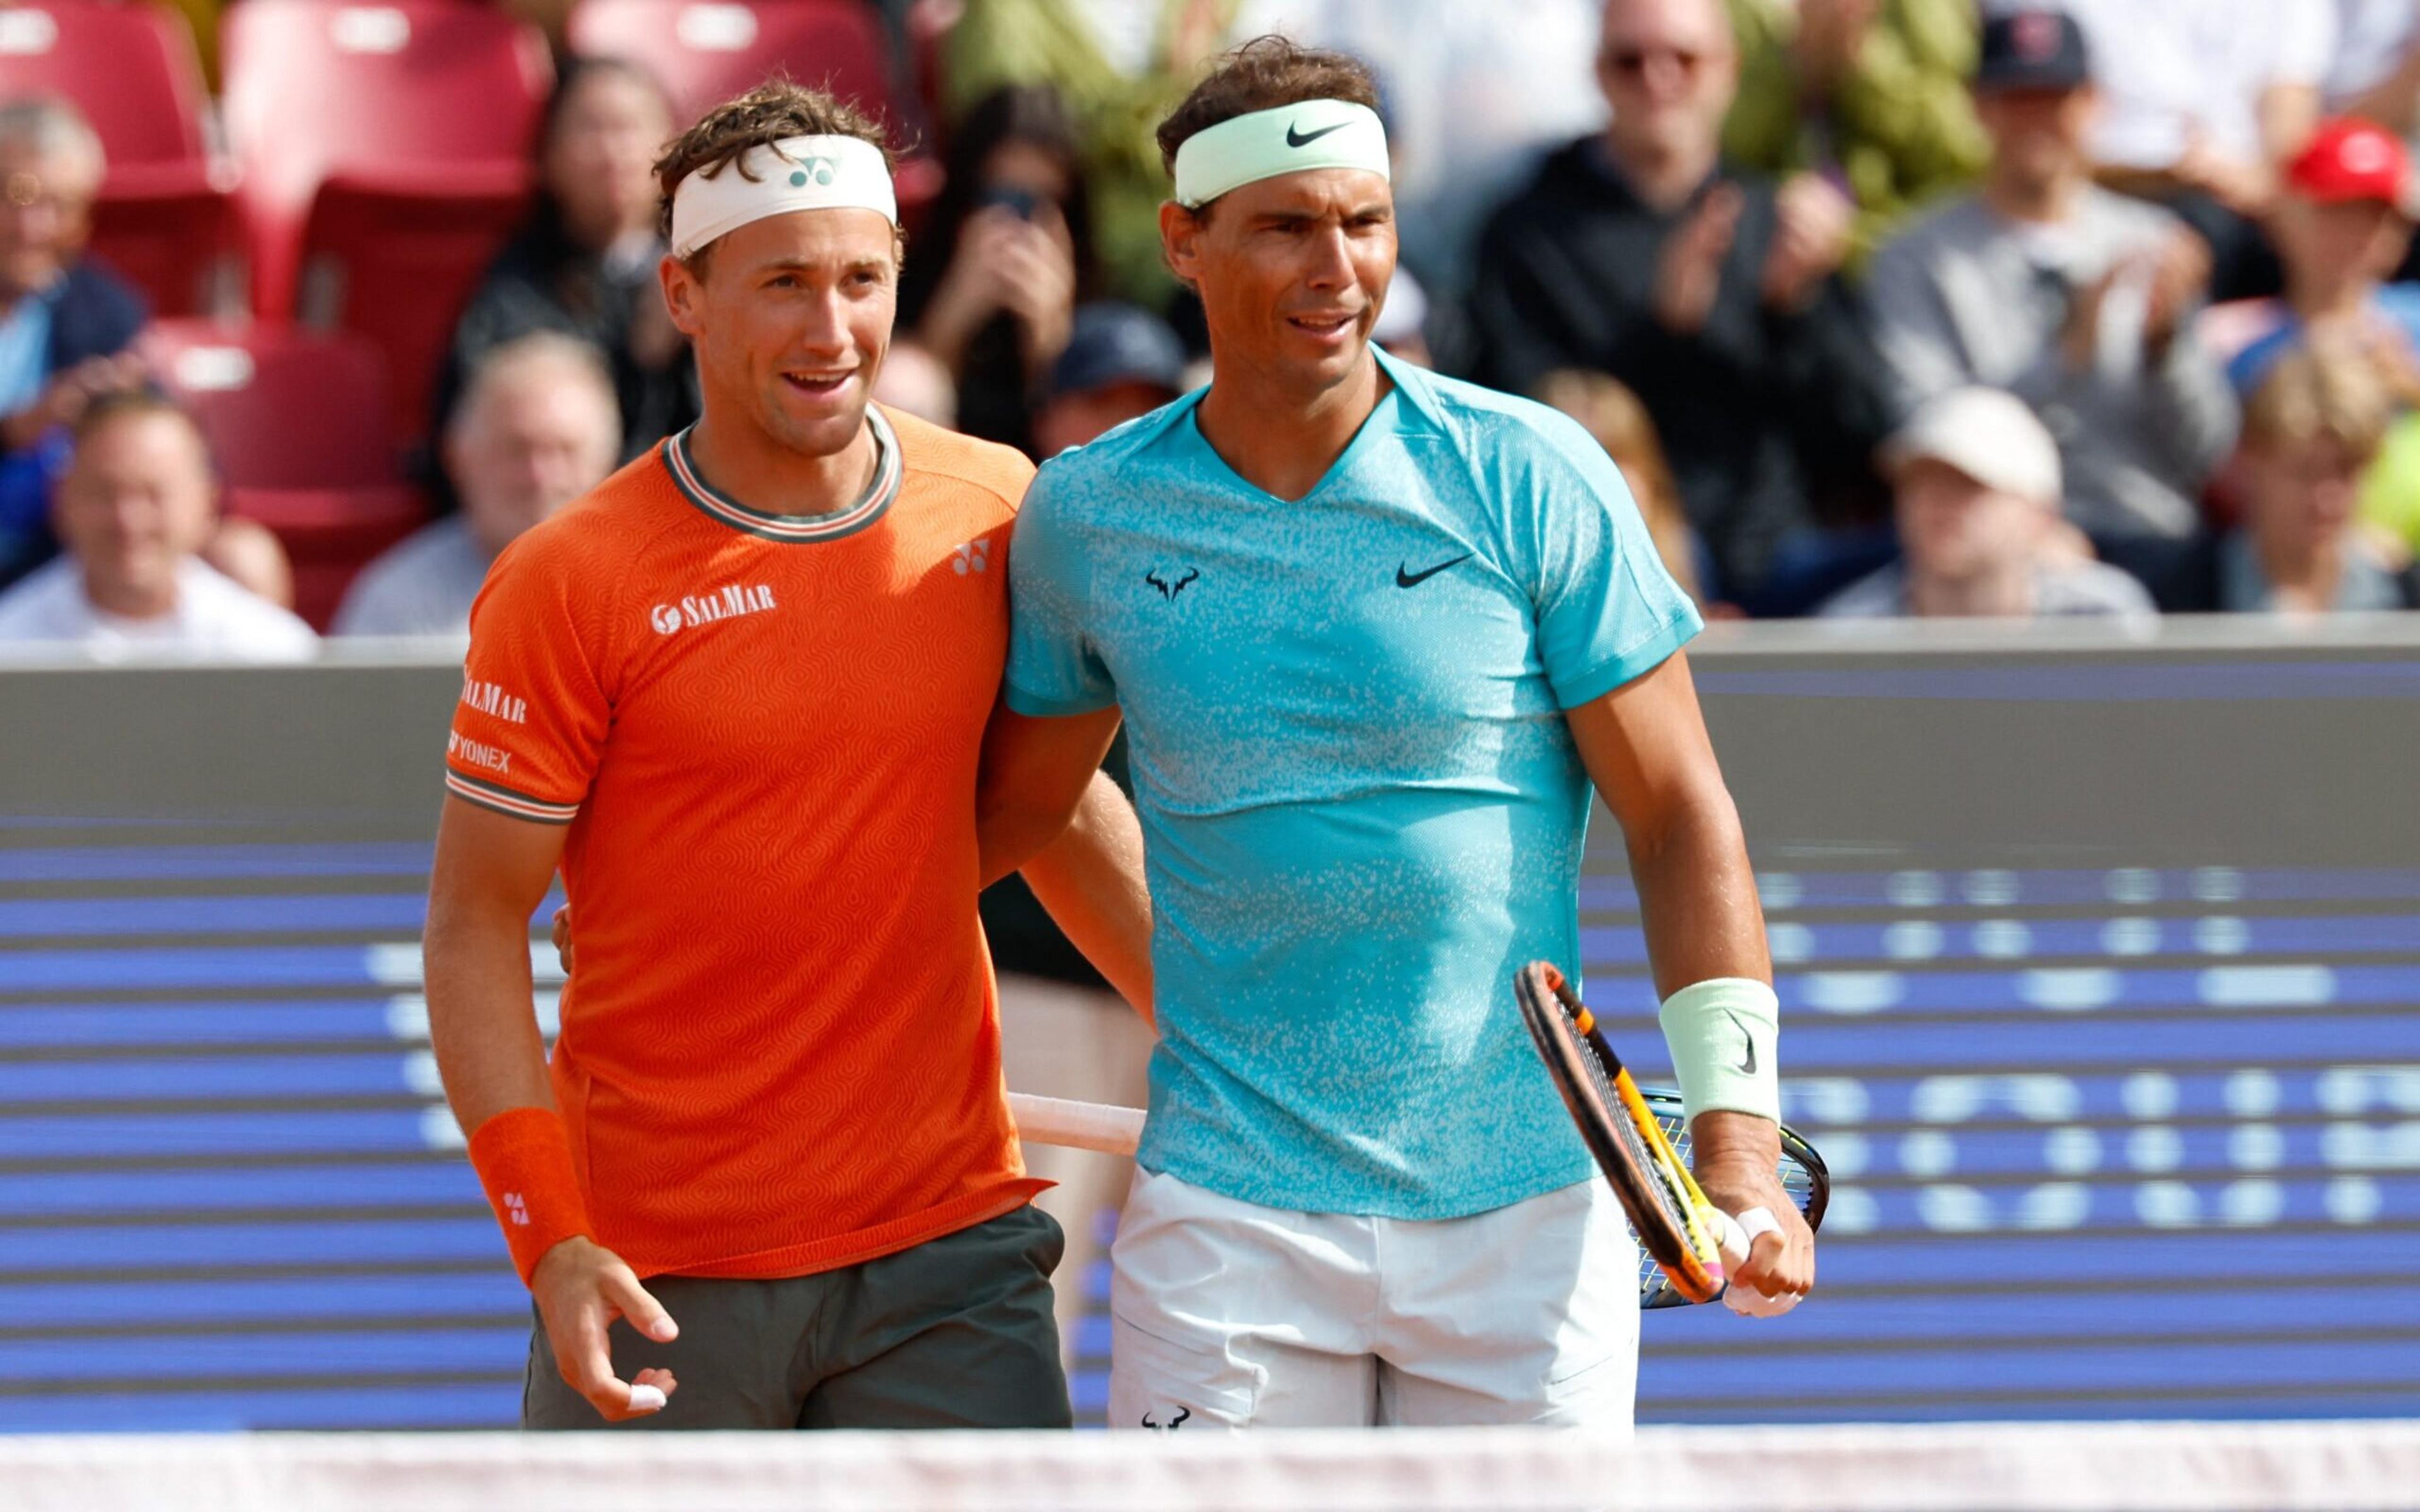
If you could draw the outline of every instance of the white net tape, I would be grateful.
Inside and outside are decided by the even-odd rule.
[[[1663,1512],[2048,1512],[2420,1508],[2420,1421],[2285,1423],[1979,1425],[1647,1428],[1630,1443],[1537,1428],[1266,1433],[1249,1436],[1113,1434],[523,1435],[304,1435],[0,1438],[0,1485],[11,1512],[1480,1512],[1648,1507]]]

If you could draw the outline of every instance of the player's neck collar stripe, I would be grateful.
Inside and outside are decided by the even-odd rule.
[[[865,418],[876,443],[876,460],[874,475],[863,493],[847,507],[831,513],[814,515],[783,515],[752,509],[706,484],[690,455],[690,427],[666,440],[659,450],[664,466],[684,497],[699,510],[727,526],[762,538],[790,543],[813,543],[841,538],[871,526],[884,515],[898,493],[905,469],[896,434],[877,406],[868,405]]]

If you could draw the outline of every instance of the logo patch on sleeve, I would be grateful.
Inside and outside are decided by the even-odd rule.
[[[448,732],[448,758],[467,764],[500,774],[510,772],[511,751],[463,737],[458,733]]]
[[[475,678],[466,672],[460,703],[475,711],[512,724],[525,724],[527,716],[527,701],[510,693],[499,685]]]

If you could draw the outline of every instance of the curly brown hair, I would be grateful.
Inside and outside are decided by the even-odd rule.
[[[1308,47],[1278,35],[1264,35],[1245,42],[1214,59],[1211,70],[1156,129],[1156,137],[1166,169],[1172,175],[1177,150],[1187,139],[1208,128],[1247,114],[1317,100],[1339,100],[1378,110],[1380,100],[1374,75],[1365,64],[1347,54]]]
[[[842,135],[867,141],[882,151],[886,167],[895,169],[896,160],[881,122],[854,103],[779,77],[718,105],[669,144],[653,168],[659,191],[659,233],[670,239],[674,197],[680,183],[693,173],[711,177],[731,166],[746,177],[748,168],[737,161],[752,148],[803,135]],[[711,242],[685,259],[693,273],[704,278]]]

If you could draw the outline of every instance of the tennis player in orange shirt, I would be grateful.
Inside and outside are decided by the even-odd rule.
[[[996,996],[975,903],[982,873],[973,808],[978,764],[1007,648],[1006,553],[1031,467],[1020,455],[871,406],[867,392],[891,340],[901,239],[879,127],[823,94],[776,83],[717,109],[673,145],[659,166],[670,239],[663,294],[698,359],[704,418],[508,548],[482,590],[450,745],[425,952],[432,1038],[451,1103],[538,1314],[523,1401],[525,1427],[569,1428],[607,1420],[696,1427],[1064,1426],[1070,1417],[1047,1281],[1063,1239],[1032,1198],[1003,1099]],[[1149,1002],[1148,917],[1134,814],[1104,779],[1063,837],[1024,871],[1063,927],[1134,1001]],[[550,1067],[532,1008],[528,923],[559,868],[580,925],[579,953]]]

